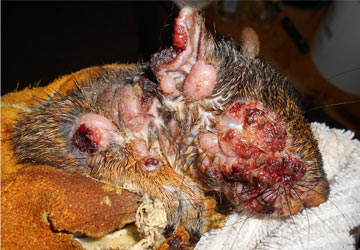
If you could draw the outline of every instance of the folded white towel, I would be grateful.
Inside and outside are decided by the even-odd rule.
[[[307,209],[296,215],[285,219],[274,219],[252,218],[243,214],[234,214],[230,215],[224,228],[213,230],[205,234],[196,246],[196,250],[262,249],[268,250],[273,249],[299,250],[304,249],[315,250],[336,250],[340,249],[355,250],[355,236],[350,232],[360,224],[360,141],[355,139],[352,132],[336,129],[331,129],[324,124],[312,123],[311,127],[319,143],[319,147],[324,161],[324,169],[327,174],[331,189],[328,201],[315,208]]]

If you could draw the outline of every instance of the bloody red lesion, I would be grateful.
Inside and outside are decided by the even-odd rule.
[[[148,93],[144,93],[141,98],[141,105],[142,109],[144,112],[145,113],[149,111],[153,102],[154,97],[153,95]]]
[[[233,129],[232,129],[227,130],[223,136],[221,132],[220,134],[220,145],[223,150],[227,150],[226,154],[233,156],[237,156],[243,159],[249,159],[253,157],[254,157],[258,158],[261,153],[265,152],[258,147],[247,141],[245,137],[242,136]]]
[[[270,214],[272,213],[283,214],[282,201],[284,197],[289,198],[289,189],[304,177],[306,170],[305,164],[302,158],[291,151],[289,146],[291,142],[287,137],[286,126],[278,117],[259,102],[250,100],[248,101],[240,101],[231,106],[229,110],[223,114],[217,127],[218,131],[218,139],[220,151],[212,159],[208,161],[209,166],[201,167],[206,171],[211,170],[212,183],[219,183],[215,185],[221,189],[232,203],[241,206],[246,206],[257,213]]]
[[[262,133],[263,139],[265,143],[270,151],[275,152],[281,151],[285,148],[286,140],[286,136],[287,134],[285,128],[280,125],[279,122],[272,122],[274,123],[270,123],[266,124],[262,131]]]
[[[222,137],[223,141],[227,142],[231,142],[235,137],[235,130],[233,129],[228,129],[224,135]]]
[[[96,128],[88,128],[85,124],[81,124],[74,134],[72,138],[72,140],[73,144],[77,147],[79,151],[84,153],[93,154],[99,151],[100,147],[100,143],[102,138],[100,133],[99,132]]]
[[[149,111],[153,103],[154,99],[156,96],[156,91],[157,85],[153,82],[145,78],[141,78],[138,82],[138,83],[141,88],[143,92],[140,102],[141,102],[141,106],[142,112],[146,113],[147,112]]]
[[[222,173],[226,180],[233,182],[240,182],[243,184],[247,183],[250,175],[251,175],[250,171],[250,166],[248,163],[244,163],[240,165],[238,163],[237,164],[233,164],[230,168],[226,168],[225,166],[220,167],[220,169],[223,169]]]
[[[186,47],[188,39],[187,31],[185,25],[180,22],[178,18],[176,19],[175,20],[173,36],[173,45],[177,48],[181,50],[181,51],[186,49]]]
[[[173,48],[175,49],[168,49],[164,50],[161,52],[154,54],[152,58],[151,59],[151,68],[154,73],[156,73],[162,70],[166,65],[170,65],[182,51],[183,50],[179,49]]]
[[[273,182],[279,183],[284,186],[293,184],[304,176],[306,172],[305,166],[302,160],[299,158],[289,154],[282,157],[272,158],[268,160],[264,168],[264,170],[268,173],[269,177],[275,181]]]
[[[254,126],[258,129],[263,129],[265,125],[266,120],[265,119],[265,112],[259,109],[247,109],[245,120],[246,127],[247,126]]]
[[[229,110],[229,114],[235,118],[240,118],[242,114],[241,113],[242,110],[245,104],[245,102],[238,102],[232,106]]]
[[[261,102],[251,101],[241,101],[233,105],[229,110],[227,115],[233,119],[235,123],[239,124],[243,127],[245,131],[243,132],[247,137],[251,137],[258,144],[263,144],[259,146],[255,145],[256,146],[274,152],[282,151],[285,146],[287,133],[284,125],[279,118],[262,106]]]
[[[184,51],[186,50],[188,41],[188,35],[186,27],[178,18],[176,20],[175,18],[173,37],[173,48],[167,49],[153,55],[151,59],[151,68],[154,73],[157,73],[162,70],[168,65],[170,65],[175,62],[176,58]]]
[[[257,147],[245,142],[241,140],[237,140],[234,145],[235,152],[236,152],[238,156],[244,159],[249,159],[253,157],[255,157],[257,158],[263,151]]]

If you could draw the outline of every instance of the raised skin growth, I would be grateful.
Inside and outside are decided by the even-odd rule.
[[[68,171],[88,174],[96,179],[127,187],[134,192],[147,195],[162,202],[166,211],[169,228],[176,227],[181,221],[195,242],[203,231],[206,216],[205,205],[205,191],[212,190],[223,192],[229,200],[238,210],[249,209],[257,213],[285,216],[296,213],[304,207],[317,206],[328,198],[328,185],[322,167],[321,156],[314,138],[297,104],[293,89],[284,77],[280,75],[270,66],[257,58],[259,47],[257,36],[252,30],[246,30],[243,36],[243,45],[240,51],[232,42],[215,42],[212,36],[206,31],[203,18],[190,8],[185,8],[180,11],[174,27],[174,47],[155,54],[150,64],[130,66],[100,74],[89,82],[78,83],[79,87],[63,96],[58,95],[43,101],[18,121],[13,132],[14,153],[19,161],[49,165]],[[152,81],[151,70],[159,83]]]
[[[283,213],[282,207],[286,206],[287,200],[283,200],[283,196],[279,194],[288,187],[295,184],[304,176],[306,172],[305,163],[297,154],[287,151],[286,132],[285,125],[272,113],[268,111],[257,102],[249,101],[244,102],[237,102],[226,112],[222,116],[217,126],[218,133],[211,134],[214,138],[211,147],[200,139],[200,147],[209,155],[204,159],[198,162],[199,175],[202,175],[205,183],[210,189],[213,182],[222,183],[216,189],[225,193],[227,197],[231,197],[231,200],[236,206],[248,201],[248,207],[258,213],[263,213],[270,214],[275,212],[280,215]],[[219,145],[215,150],[214,145]],[[207,180],[211,180],[210,184]]]
[[[196,183],[190,179],[179,174],[174,170],[179,158],[176,144],[172,138],[170,128],[163,118],[160,103],[156,96],[156,85],[144,76],[144,67],[138,64],[138,67],[131,66],[115,70],[111,73],[101,73],[89,82],[79,83],[78,88],[68,93],[64,96],[59,95],[44,101],[40,104],[32,108],[32,111],[19,120],[13,131],[13,142],[15,155],[20,161],[50,165],[68,171],[87,174],[99,180],[108,182],[125,187],[134,192],[147,195],[162,202],[166,211],[169,229],[174,228],[181,222],[192,235],[194,241],[198,240],[200,233],[203,229],[203,219],[206,215],[204,208],[204,193]]]
[[[161,90],[165,93],[177,96],[180,94],[180,90],[183,89],[186,97],[192,100],[198,100],[206,97],[210,95],[215,85],[217,72],[216,68],[206,62],[206,54],[212,50],[214,45],[213,38],[207,32],[202,17],[195,15],[193,10],[189,8],[183,8],[180,12],[175,21],[174,27],[173,42],[174,47],[163,51],[154,55],[151,60],[151,68],[156,75],[160,83]]]
[[[258,213],[285,216],[297,213],[304,207],[316,206],[327,200],[329,189],[322,167],[321,156],[316,142],[296,100],[295,92],[285,78],[279,74],[269,65],[256,58],[259,51],[259,40],[255,32],[249,28],[245,29],[241,37],[242,45],[240,50],[231,42],[215,41],[205,28],[203,19],[192,9],[184,8],[180,12],[174,28],[174,48],[162,51],[154,55],[151,61],[151,67],[160,82],[164,79],[169,83],[176,84],[176,91],[167,91],[163,88],[164,84],[159,84],[163,91],[162,102],[172,112],[179,125],[179,133],[183,139],[180,149],[183,154],[183,171],[200,180],[204,188],[223,192],[231,203],[240,210],[246,208]],[[206,80],[201,77],[208,68],[213,68]]]
[[[111,133],[116,133],[117,129],[116,128],[111,121],[103,116],[92,113],[87,113],[81,117],[75,125],[73,134],[72,139],[73,144],[83,153],[92,154],[103,151],[107,148],[111,141]]]

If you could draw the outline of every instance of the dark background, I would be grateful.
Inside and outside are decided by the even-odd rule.
[[[2,33],[2,59],[1,90],[3,95],[14,90],[19,83],[18,89],[22,89],[31,84],[38,83],[45,86],[59,76],[71,73],[90,66],[100,65],[118,62],[123,63],[135,63],[142,59],[146,61],[150,59],[150,55],[162,48],[168,47],[171,43],[172,22],[178,11],[177,7],[171,2],[164,1],[158,2],[123,1],[118,2],[14,2],[5,1],[1,3]]]
[[[141,60],[148,61],[153,53],[171,45],[173,21],[178,12],[178,7],[170,1],[147,1],[93,2],[25,2],[1,1],[1,30],[2,34],[1,49],[2,54],[1,59],[2,70],[1,79],[1,96],[16,89],[20,90],[34,84],[46,85],[60,76],[74,72],[86,67],[114,63],[135,63]],[[335,120],[329,117],[323,109],[305,113],[311,121],[325,122],[329,125],[340,128],[344,127]]]

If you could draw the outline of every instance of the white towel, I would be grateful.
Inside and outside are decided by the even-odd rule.
[[[327,174],[331,189],[328,201],[315,208],[307,209],[296,215],[285,219],[277,219],[251,218],[243,214],[234,214],[230,215],[224,228],[210,231],[203,236],[194,250],[222,250],[239,249],[243,250],[264,249],[268,250],[272,249],[299,250],[305,249],[314,250],[354,250],[356,240],[351,231],[360,225],[360,141],[355,139],[352,132],[336,129],[331,129],[324,124],[312,123],[311,127],[318,140],[324,163],[324,169]]]

